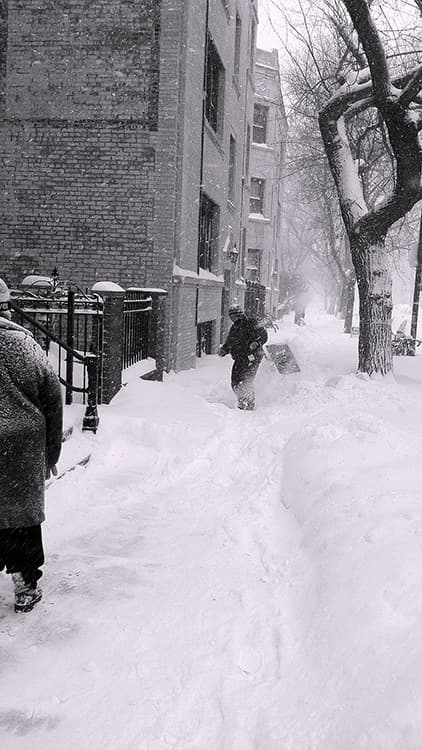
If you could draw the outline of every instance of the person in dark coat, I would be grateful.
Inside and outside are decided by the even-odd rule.
[[[238,399],[238,408],[244,410],[253,410],[255,406],[254,380],[263,357],[263,347],[268,337],[266,330],[255,320],[247,317],[239,305],[232,305],[229,310],[229,317],[233,324],[225,342],[220,348],[219,355],[224,356],[230,353],[234,361],[231,374],[231,386]]]
[[[27,330],[12,322],[9,307],[10,294],[4,282],[0,278],[0,571],[6,568],[6,572],[12,574],[15,590],[15,611],[30,611],[43,594],[37,583],[42,574],[40,569],[44,562],[41,525],[45,518],[44,511],[45,480],[59,459],[62,441],[62,400],[60,383],[44,353]]]

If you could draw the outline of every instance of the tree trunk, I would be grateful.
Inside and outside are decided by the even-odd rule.
[[[343,290],[341,282],[337,282],[336,284],[335,301],[335,314],[337,317],[341,317],[342,309],[342,294]]]
[[[359,293],[359,314],[360,318],[359,335],[359,363],[358,370],[369,374],[378,373],[385,375],[392,370],[392,350],[391,346],[392,330],[392,280],[385,249],[385,239],[371,240],[367,237],[358,235],[351,243],[353,262],[355,267]]]
[[[341,289],[341,297],[339,311],[339,315],[340,319],[344,320],[345,318],[347,306],[347,296],[348,286],[347,281],[343,281]]]
[[[347,295],[345,316],[344,323],[344,332],[350,334],[352,330],[353,320],[353,314],[355,295],[355,281],[354,277],[347,281]]]
[[[417,258],[417,264],[415,274],[414,293],[412,311],[411,325],[410,336],[415,340],[417,336],[417,332],[419,309],[419,304],[421,288],[422,274],[422,216],[421,214]]]

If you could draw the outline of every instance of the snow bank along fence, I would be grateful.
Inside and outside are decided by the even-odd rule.
[[[11,303],[14,321],[29,329],[49,357],[64,387],[66,404],[72,404],[75,394],[86,407],[82,429],[96,431],[99,423],[97,406],[101,403],[109,403],[115,394],[120,390],[123,370],[142,359],[152,363],[143,375],[145,379],[162,380],[164,366],[163,351],[166,291],[160,290],[132,289],[125,291],[116,285],[95,285],[101,289],[85,293],[78,288],[65,287],[54,284],[41,290],[35,287],[13,290]]]

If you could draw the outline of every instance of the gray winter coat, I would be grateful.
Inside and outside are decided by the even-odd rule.
[[[55,465],[60,455],[62,436],[62,401],[60,383],[44,353],[27,330],[0,316],[0,528],[14,528],[38,525],[44,520],[44,498],[46,469]]]

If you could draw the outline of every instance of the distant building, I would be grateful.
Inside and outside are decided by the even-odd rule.
[[[282,240],[281,233],[281,221],[283,202],[283,189],[282,180],[286,149],[287,124],[280,81],[278,55],[277,50],[268,51],[257,49],[255,68],[255,91],[250,168],[250,196],[249,217],[245,263],[245,278],[251,281],[257,281],[266,287],[266,311],[276,316],[279,297],[279,275],[281,267]]]
[[[230,299],[241,293],[241,284],[235,287],[236,253],[245,261],[248,214],[248,154],[252,122],[257,13],[255,0],[103,0],[80,4],[80,0],[53,3],[48,0],[11,0],[0,21],[0,40],[8,37],[7,48],[0,46],[0,274],[15,284],[32,271],[50,275],[56,266],[60,275],[86,287],[99,280],[116,281],[123,286],[162,287],[168,290],[167,367],[177,369],[194,366],[197,353],[216,351],[222,335]]]

